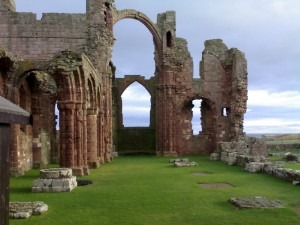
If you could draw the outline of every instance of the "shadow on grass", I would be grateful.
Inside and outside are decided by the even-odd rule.
[[[21,194],[28,193],[32,193],[31,187],[21,187],[17,188],[10,188],[10,193],[13,194]]]

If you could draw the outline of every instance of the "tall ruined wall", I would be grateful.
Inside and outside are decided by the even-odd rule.
[[[102,134],[101,140],[105,143],[98,143],[104,146],[105,150],[105,154],[103,160],[106,162],[111,160],[111,152],[114,148],[113,144],[112,129],[113,131],[112,89],[115,69],[111,61],[112,53],[112,48],[114,41],[112,29],[113,23],[113,13],[114,9],[113,0],[87,0],[87,30],[88,34],[86,46],[86,53],[97,71],[99,77],[101,77],[102,85],[101,96],[99,96],[101,100],[99,110],[100,115],[99,116],[100,126],[99,130]]]
[[[156,150],[158,155],[194,154],[207,153],[212,153],[217,147],[217,142],[224,141],[238,140],[243,137],[243,118],[246,111],[247,91],[247,64],[243,53],[236,49],[228,49],[226,45],[219,39],[206,41],[202,57],[201,67],[200,71],[202,75],[197,79],[193,79],[193,62],[187,47],[187,40],[176,37],[176,17],[175,12],[169,11],[158,15],[156,25],[152,22],[144,15],[133,10],[123,10],[118,14],[117,21],[121,18],[133,18],[138,20],[145,24],[152,34],[154,38],[156,71],[155,75],[156,81],[156,100],[155,104],[156,116]],[[194,135],[192,130],[193,106],[193,100],[202,100],[201,107],[201,122],[202,130],[199,135]],[[122,120],[121,116],[118,116],[118,121]],[[121,106],[117,110],[122,110]]]
[[[246,112],[247,90],[247,63],[243,53],[236,49],[230,49],[230,51],[221,39],[205,41],[205,49],[203,53],[201,64],[201,69],[202,95],[207,97],[214,103],[216,110],[216,134],[215,132],[217,142],[222,141],[227,141],[233,139],[239,139],[239,136],[243,136],[243,123],[244,113]]]
[[[36,20],[36,14],[30,13],[24,13],[4,11],[0,11],[0,46],[24,59],[37,60],[50,60],[54,54],[64,50],[68,50],[78,52],[83,52],[85,48],[87,36],[86,29],[86,14],[66,14],[50,13],[44,14],[41,20]]]
[[[220,141],[239,140],[243,133],[243,122],[247,98],[247,64],[243,53],[236,49],[228,49],[221,40],[206,41],[202,57],[200,78],[193,79],[193,63],[185,39],[176,37],[176,12],[170,11],[159,14],[155,23],[142,13],[134,10],[116,10],[113,0],[87,0],[87,14],[62,14],[50,13],[44,14],[41,20],[37,20],[35,14],[14,12],[14,2],[10,0],[1,0],[0,11],[0,46],[20,58],[11,63],[6,56],[0,57],[0,93],[22,107],[21,96],[28,96],[28,110],[32,113],[35,124],[32,128],[32,132],[24,132],[29,141],[16,138],[16,142],[12,144],[12,157],[17,169],[21,165],[18,160],[22,142],[33,148],[26,155],[32,154],[32,165],[40,167],[48,163],[50,156],[55,158],[53,151],[57,152],[55,145],[56,135],[54,131],[55,119],[53,111],[56,100],[60,111],[60,161],[63,166],[74,168],[80,175],[88,173],[88,167],[99,167],[99,163],[110,162],[114,148],[113,137],[113,117],[117,115],[120,123],[120,111],[114,115],[114,110],[120,110],[119,94],[115,98],[115,108],[113,108],[113,89],[118,81],[115,77],[115,68],[111,60],[114,41],[112,26],[119,20],[129,18],[138,20],[146,26],[153,36],[155,51],[155,88],[151,87],[152,102],[151,117],[151,128],[156,131],[156,143],[155,150],[158,155],[194,154],[213,152]],[[46,92],[41,89],[35,90],[33,85],[39,74],[35,71],[43,71],[53,77],[58,89],[53,93]],[[201,99],[201,120],[202,130],[199,135],[193,135],[192,124],[192,101],[196,99]],[[20,127],[14,127],[13,137],[20,137]],[[46,109],[45,103],[50,103],[51,110]],[[52,121],[47,124],[46,115]],[[55,149],[48,155],[48,149]],[[115,126],[121,128],[121,123]]]
[[[6,56],[0,57],[0,76],[0,94],[23,107],[24,98],[23,91],[28,97],[28,111],[32,113],[33,124],[31,133],[23,132],[21,127],[14,127],[12,134],[11,167],[17,175],[32,167],[43,167],[52,160],[59,161],[62,166],[74,168],[74,174],[83,175],[89,174],[88,167],[99,167],[100,163],[111,161],[111,153],[113,148],[112,137],[112,81],[114,74],[114,67],[110,62],[113,42],[112,27],[112,19],[113,1],[107,0],[87,0],[87,14],[63,14],[51,13],[43,14],[42,20],[37,20],[35,14],[14,12],[12,1],[2,0],[0,10],[0,46],[13,55],[19,56],[14,65],[9,65],[6,60]],[[47,82],[38,81],[39,75],[36,71],[42,71],[50,75],[55,81],[57,88],[52,94],[36,88],[35,84],[47,86]],[[57,140],[56,136],[54,106],[57,101],[60,112],[60,150],[57,149]],[[22,157],[23,151],[27,158]]]

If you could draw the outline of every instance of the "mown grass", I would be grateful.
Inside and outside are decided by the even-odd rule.
[[[181,168],[175,168],[169,164],[167,158],[138,156],[140,157],[118,157],[113,163],[104,165],[99,170],[92,170],[90,176],[82,178],[93,180],[93,185],[78,187],[69,193],[31,193],[31,186],[34,179],[38,177],[39,170],[28,171],[25,176],[11,179],[10,201],[44,201],[49,207],[49,211],[42,216],[34,216],[26,220],[10,220],[11,225],[21,224],[26,225],[54,225],[100,225],[104,224],[115,225],[226,225],[280,225],[284,224],[295,225],[300,225],[300,217],[295,210],[295,206],[300,205],[300,192],[299,188],[279,179],[263,174],[253,174],[245,172],[242,168],[234,166],[227,166],[220,162],[209,161],[208,156],[195,156],[190,158],[198,163],[199,167]],[[269,209],[246,209],[239,210],[227,202],[230,197],[246,197],[248,196],[262,196],[272,199],[279,200],[285,204],[285,208]],[[219,189],[204,189],[199,187],[199,183],[211,183],[215,182],[226,182],[234,187]],[[210,174],[199,176],[194,175],[195,172],[209,172]]]
[[[300,170],[300,163],[286,163],[282,165],[285,169],[286,168],[294,170]]]

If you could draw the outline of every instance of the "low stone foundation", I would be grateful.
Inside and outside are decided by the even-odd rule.
[[[269,162],[267,156],[268,155],[266,145],[264,140],[253,138],[246,138],[243,140],[227,142],[222,142],[218,143],[218,147],[216,152],[212,153],[210,157],[211,160],[220,160],[224,162],[229,165],[237,165],[245,168],[246,171],[254,173],[261,172],[268,174],[292,183],[295,185],[300,185],[300,170],[295,170],[284,168],[279,165]],[[296,154],[292,154],[288,152],[289,153],[281,154],[279,155],[286,161],[298,163],[300,156]]]
[[[64,168],[54,168],[50,169],[40,170],[40,178],[36,179],[33,183],[32,192],[69,192],[73,190],[77,185],[76,177],[72,175],[72,169]]]
[[[280,202],[275,200],[269,200],[263,197],[259,197],[259,196],[257,197],[237,198],[233,198],[229,199],[229,202],[241,209],[242,208],[282,208],[283,206],[284,205]]]
[[[247,164],[245,168],[246,171],[254,173],[262,172],[267,174],[284,180],[292,183],[295,185],[299,185],[300,183],[300,170],[294,170],[286,168],[283,168],[283,167],[279,165],[273,164],[271,162],[261,163],[252,162],[252,163]]]
[[[33,215],[40,215],[48,211],[48,206],[42,202],[10,202],[9,205],[9,217],[12,219],[25,219],[30,217]]]

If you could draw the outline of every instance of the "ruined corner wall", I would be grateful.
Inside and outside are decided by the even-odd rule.
[[[202,60],[200,64],[200,78],[193,78],[190,71],[193,67],[190,57],[183,57],[187,51],[180,50],[176,55],[177,58],[185,59],[184,63],[178,69],[179,72],[176,81],[176,95],[174,95],[177,115],[176,120],[177,146],[179,154],[205,154],[214,152],[217,148],[217,142],[227,142],[233,140],[238,140],[244,136],[243,129],[243,121],[246,110],[247,92],[247,63],[244,54],[237,49],[228,49],[221,39],[213,39],[205,42],[205,48],[202,54]],[[192,109],[194,106],[192,100],[202,100],[201,105],[201,123],[202,131],[198,134],[194,136],[191,123],[193,116]]]
[[[203,51],[202,60],[200,66],[201,70],[202,94],[203,96],[207,96],[209,100],[213,102],[216,110],[215,132],[216,138],[216,142],[224,141],[237,140],[244,135],[243,130],[243,126],[244,114],[246,113],[247,93],[247,63],[244,54],[237,49],[228,49],[221,39],[214,40],[205,41],[205,50]]]

